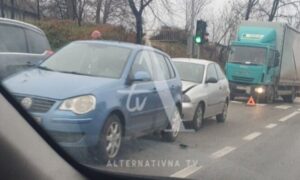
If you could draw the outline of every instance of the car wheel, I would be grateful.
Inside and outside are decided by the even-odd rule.
[[[179,133],[182,120],[181,119],[181,114],[178,108],[176,108],[176,109],[173,113],[171,120],[170,119],[169,124],[167,128],[162,133],[162,138],[164,141],[173,142],[175,141]]]
[[[204,108],[202,104],[199,104],[197,107],[197,108],[194,115],[193,122],[193,127],[195,130],[196,131],[200,130],[203,125],[204,110],[203,112],[203,110]]]
[[[107,120],[100,134],[100,136],[98,144],[96,148],[98,158],[102,161],[101,162],[105,163],[110,160],[114,160],[117,156],[121,148],[122,142],[122,125],[119,117],[115,115],[111,115]]]
[[[226,121],[228,109],[228,103],[225,103],[223,110],[224,111],[220,114],[216,116],[217,122],[222,123]]]

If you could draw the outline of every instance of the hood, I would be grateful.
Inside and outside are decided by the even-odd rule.
[[[182,92],[185,93],[196,86],[198,85],[200,85],[194,82],[186,81],[182,81]]]
[[[245,65],[241,64],[227,63],[226,68],[226,72],[228,80],[232,82],[236,82],[250,84],[258,84],[262,82],[265,66],[263,65]]]
[[[22,72],[7,79],[2,83],[11,93],[18,94],[30,95],[48,98],[53,99],[64,99],[68,98],[92,93],[94,91],[99,88],[103,89],[108,87],[112,84],[117,82],[119,80],[113,79],[103,78],[78,75],[56,72],[48,71],[37,69],[34,69]]]

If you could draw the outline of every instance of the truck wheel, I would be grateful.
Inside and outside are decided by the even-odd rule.
[[[273,87],[269,87],[268,90],[268,94],[266,94],[265,101],[267,104],[272,104],[274,102],[275,96],[275,91]]]
[[[231,94],[230,95],[230,100],[233,101],[234,101],[235,97],[235,95]]]
[[[283,96],[282,97],[284,101],[285,102],[290,103],[294,103],[294,101],[296,98],[296,93],[294,89],[291,95]]]

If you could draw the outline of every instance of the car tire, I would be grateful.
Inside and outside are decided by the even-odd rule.
[[[172,114],[172,118],[173,119],[169,120],[167,129],[163,130],[161,135],[163,140],[169,142],[174,142],[176,139],[179,133],[181,124],[182,123],[181,114],[181,113],[178,107]]]
[[[204,112],[204,108],[203,104],[200,103],[197,107],[195,112],[192,124],[195,131],[199,131],[202,127],[203,126]]]
[[[263,101],[263,103],[270,104],[272,104],[274,102],[275,98],[275,92],[274,87],[270,87],[272,86],[268,87],[268,88],[267,92],[269,93],[265,94]]]
[[[234,94],[230,94],[230,100],[233,101],[235,100],[235,95]]]
[[[100,135],[98,143],[94,150],[96,152],[98,160],[102,163],[107,163],[107,162],[115,159],[118,155],[122,145],[122,139],[123,129],[122,124],[120,118],[116,115],[112,115],[110,116],[109,116],[103,127],[102,132],[101,130]]]
[[[217,115],[216,118],[218,123],[224,123],[226,121],[228,108],[228,103],[225,103],[224,105],[223,112],[222,113]]]

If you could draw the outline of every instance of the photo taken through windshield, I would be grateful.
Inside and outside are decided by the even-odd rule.
[[[25,119],[41,128],[66,152],[78,163],[91,169],[123,175],[140,175],[144,177],[195,179],[279,179],[299,179],[300,125],[300,23],[300,1],[282,0],[113,0],[18,0],[12,1],[0,0],[0,83],[21,107],[31,115],[32,119]]]

